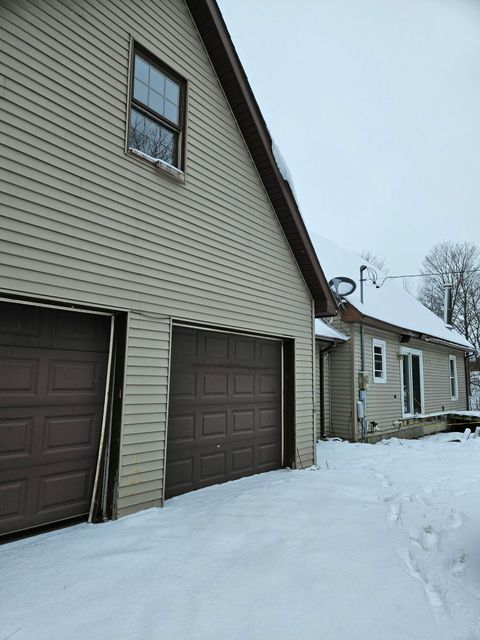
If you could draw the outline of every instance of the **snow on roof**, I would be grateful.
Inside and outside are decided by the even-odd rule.
[[[296,201],[298,206],[298,198],[296,194],[292,175],[286,162],[276,142],[272,139],[272,144],[271,146],[273,155],[278,168],[282,177],[289,185]]]
[[[341,341],[343,342],[349,340],[349,336],[337,330],[333,327],[321,319],[315,319],[315,333],[316,337],[323,338],[334,341]]]
[[[379,269],[373,267],[379,276],[378,280],[381,285],[378,289],[369,279],[365,284],[364,291],[364,304],[360,303],[359,268],[364,264],[368,264],[363,258],[344,249],[333,242],[315,233],[309,233],[320,263],[328,280],[338,276],[346,276],[354,280],[358,284],[355,292],[347,297],[348,301],[363,314],[370,317],[396,326],[404,329],[413,331],[473,349],[472,345],[458,332],[445,326],[443,321],[402,288],[397,286],[392,280],[386,280],[382,285],[382,274]]]

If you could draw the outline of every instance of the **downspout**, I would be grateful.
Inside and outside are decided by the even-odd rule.
[[[362,416],[359,416],[359,421],[361,424],[361,437],[363,441],[365,439],[367,430],[366,405],[366,385],[365,358],[365,345],[363,312],[362,308],[362,318],[360,322],[360,339],[361,361],[361,368],[358,381],[359,385],[359,401],[363,407]],[[366,264],[360,267],[360,299],[363,308],[364,298],[364,281],[365,283],[364,273],[367,268]]]

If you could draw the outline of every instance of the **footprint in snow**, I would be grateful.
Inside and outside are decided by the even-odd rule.
[[[459,512],[452,508],[449,520],[449,524],[451,528],[456,529],[462,526],[464,522],[464,516]]]
[[[401,550],[399,554],[408,569],[411,576],[423,583],[425,593],[433,609],[438,612],[444,614],[447,612],[447,605],[441,589],[430,581],[428,574],[421,569],[411,551]]]
[[[422,529],[421,538],[421,544],[422,548],[426,551],[430,551],[438,549],[439,545],[439,537],[437,533],[431,525],[427,525]]]
[[[453,577],[458,578],[465,574],[466,566],[466,562],[467,558],[465,552],[460,552],[453,560],[452,564],[451,573]]]
[[[445,608],[445,602],[442,596],[441,590],[437,587],[429,583],[425,584],[425,591],[432,607],[439,608]]]
[[[401,507],[399,503],[391,503],[389,509],[388,520],[393,523],[397,523],[402,520],[401,519]]]
[[[426,525],[421,531],[418,537],[411,536],[409,540],[412,545],[426,552],[438,549],[439,545],[439,538],[437,534],[431,525]]]
[[[388,488],[392,486],[392,484],[384,475],[380,473],[376,473],[375,475],[376,479],[380,480],[383,487]]]

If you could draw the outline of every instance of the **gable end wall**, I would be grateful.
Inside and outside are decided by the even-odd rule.
[[[3,189],[0,290],[11,294],[128,311],[129,327],[118,511],[122,514],[162,503],[166,431],[171,319],[295,339],[296,452],[305,467],[314,462],[313,389],[314,354],[312,300],[183,0],[112,2],[56,0],[49,2],[0,0],[0,43],[2,62],[0,73],[0,169]],[[186,184],[180,184],[159,173],[155,168],[125,153],[130,44],[132,37],[188,81],[188,122]]]

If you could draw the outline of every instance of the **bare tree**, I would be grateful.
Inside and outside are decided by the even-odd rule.
[[[419,288],[418,298],[423,304],[437,315],[443,318],[444,291],[444,284],[452,284],[452,302],[453,308],[452,325],[472,343],[476,349],[480,351],[480,251],[477,246],[469,242],[461,243],[443,242],[436,245],[425,258],[423,262],[422,273],[426,274]],[[470,362],[470,377],[472,396],[472,408],[480,409],[480,364],[478,360]]]
[[[378,256],[372,251],[367,249],[368,250],[363,250],[360,254],[361,257],[372,266],[380,270],[384,274],[388,274],[389,270],[386,266],[386,259]]]
[[[413,297],[417,297],[417,294],[416,287],[412,279],[406,278],[408,277],[403,277],[402,280],[402,288]]]
[[[436,245],[424,259],[421,272],[426,276],[422,280],[419,291],[419,300],[437,315],[443,318],[444,284],[452,284],[452,298],[453,312],[452,323],[455,329],[462,333],[476,348],[480,348],[480,250],[473,243],[467,242],[463,243],[443,242]]]

